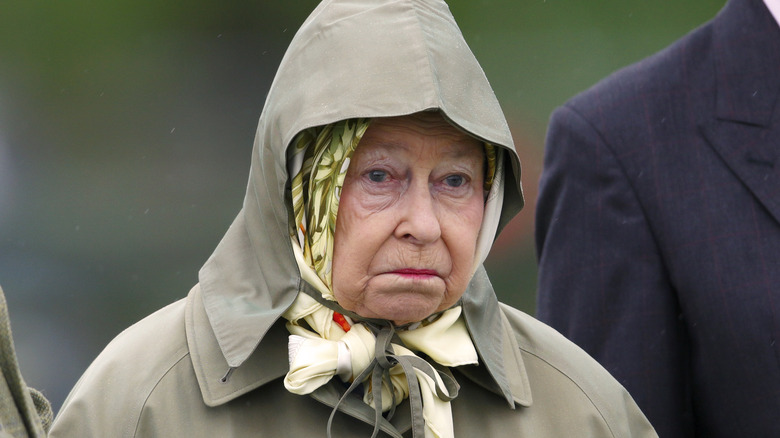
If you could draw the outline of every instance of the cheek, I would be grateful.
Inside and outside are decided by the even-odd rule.
[[[334,265],[337,252],[341,255],[341,259],[354,259],[354,253],[364,253],[369,250],[373,243],[377,239],[380,232],[377,215],[366,209],[355,196],[342,196],[338,211],[334,236]]]
[[[377,224],[377,217],[364,209],[355,197],[351,196],[349,192],[345,192],[341,199],[336,223],[332,264],[332,283],[334,296],[341,306],[354,311],[355,306],[361,299],[361,295],[366,283],[374,256],[377,252],[382,240],[381,226]]]
[[[480,197],[473,200],[459,208],[457,214],[452,216],[453,220],[449,221],[443,229],[443,238],[446,234],[446,242],[453,264],[452,281],[453,293],[460,296],[464,291],[473,274],[473,268],[477,241],[483,218],[483,205]]]
[[[446,226],[447,231],[453,235],[459,235],[458,244],[458,248],[466,253],[458,255],[461,257],[473,257],[475,250],[478,236],[483,219],[484,209],[481,196],[473,196],[468,201],[451,209],[450,219]]]
[[[352,303],[356,297],[356,293],[349,288],[350,285],[356,285],[356,279],[359,278],[360,267],[351,262],[357,259],[347,256],[353,252],[354,243],[351,239],[352,234],[349,231],[349,227],[345,227],[340,219],[337,222],[334,243],[332,266],[332,283],[333,293],[336,301],[349,310],[352,310]]]

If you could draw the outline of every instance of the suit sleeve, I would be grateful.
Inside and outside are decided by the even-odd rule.
[[[686,335],[681,321],[675,292],[671,285],[651,227],[636,191],[636,184],[645,183],[640,174],[629,180],[611,147],[589,121],[569,107],[562,107],[553,113],[549,129],[536,216],[536,237],[539,266],[538,318],[557,329],[592,355],[625,386],[662,437],[688,436],[691,429]]]

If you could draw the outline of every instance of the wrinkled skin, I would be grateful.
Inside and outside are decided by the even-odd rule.
[[[375,119],[368,128],[354,154],[343,185],[336,226],[332,276],[335,299],[345,308],[365,317],[392,320],[398,325],[419,321],[436,312],[447,309],[457,302],[465,291],[473,272],[476,243],[484,212],[484,150],[481,143],[450,125],[437,113],[420,113],[410,116]]]

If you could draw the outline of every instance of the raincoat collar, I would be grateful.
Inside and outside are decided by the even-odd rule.
[[[287,360],[287,339],[288,333],[283,324],[274,324],[253,353],[243,364],[237,367],[231,367],[223,356],[215,335],[209,324],[200,286],[196,285],[187,298],[185,314],[185,329],[192,362],[204,402],[208,406],[219,406],[285,375],[288,369]],[[470,331],[480,333],[474,341],[479,346],[480,366],[460,366],[457,370],[472,381],[506,399],[510,407],[514,408],[515,404],[530,406],[532,399],[529,381],[516,339],[506,319],[494,299],[488,307],[481,303],[463,302],[464,312],[479,312],[491,317],[477,319],[485,324],[481,327],[469,327]],[[341,396],[332,387],[327,385],[313,394],[314,398],[333,407]],[[484,269],[480,268],[472,283],[477,282],[490,286]],[[361,415],[358,408],[353,407],[353,415],[370,423],[374,415]],[[398,412],[407,412],[404,408]],[[400,421],[403,425],[403,416]]]

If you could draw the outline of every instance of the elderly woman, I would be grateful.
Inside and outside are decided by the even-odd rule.
[[[315,437],[476,437],[656,436],[626,391],[587,355],[552,330],[523,313],[499,304],[481,265],[496,234],[522,207],[519,163],[506,122],[488,82],[442,0],[325,0],[302,25],[283,59],[260,118],[244,207],[200,274],[200,281],[185,299],[160,310],[119,335],[92,364],[70,394],[56,420],[51,437]]]

